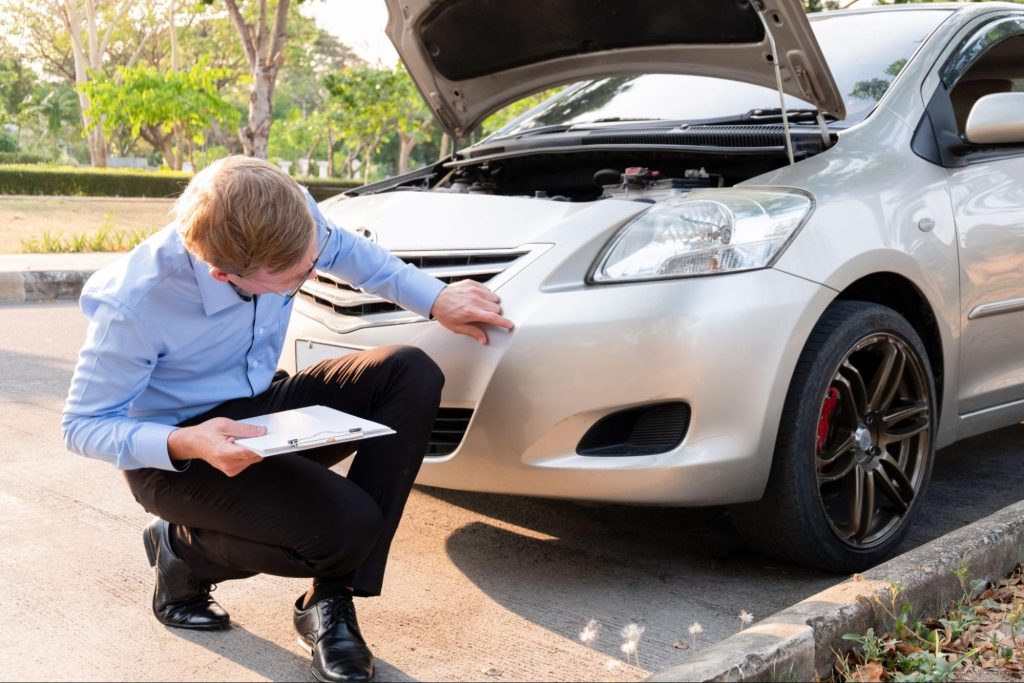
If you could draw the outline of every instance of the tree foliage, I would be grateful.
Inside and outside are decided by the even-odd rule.
[[[116,77],[99,77],[81,87],[90,98],[94,125],[102,125],[108,133],[120,126],[129,128],[133,136],[140,136],[162,152],[166,163],[174,170],[180,170],[185,151],[174,144],[174,132],[180,129],[190,143],[203,144],[205,133],[216,120],[237,126],[237,110],[219,95],[217,83],[229,75],[225,69],[210,68],[205,60],[201,60],[186,71],[166,71],[145,65],[118,69]]]

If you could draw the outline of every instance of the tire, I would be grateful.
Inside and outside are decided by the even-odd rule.
[[[785,400],[767,488],[761,501],[732,508],[729,512],[738,531],[757,550],[772,557],[831,572],[846,573],[864,570],[892,556],[919,511],[931,474],[934,457],[934,435],[937,418],[934,380],[924,346],[913,327],[894,310],[878,304],[854,301],[835,301],[826,311],[813,330],[800,357]]]

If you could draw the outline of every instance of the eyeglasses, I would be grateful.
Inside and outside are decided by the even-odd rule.
[[[326,230],[323,243],[321,244],[313,261],[308,270],[304,274],[295,288],[286,294],[279,294],[286,300],[290,300],[295,297],[314,271],[318,262],[330,240],[332,232],[330,226],[325,226]]]
[[[291,300],[296,296],[315,269],[317,264],[330,241],[332,231],[329,226],[325,226],[325,233],[323,241],[318,250],[309,268],[306,270],[296,286],[292,290],[285,292],[273,292],[286,300]],[[253,278],[246,278],[235,273],[235,276],[243,279],[248,279],[258,283],[259,281]]]

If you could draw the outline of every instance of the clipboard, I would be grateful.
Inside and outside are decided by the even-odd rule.
[[[397,433],[385,425],[368,420],[322,405],[306,407],[273,413],[240,420],[240,422],[266,427],[267,433],[262,436],[236,439],[235,443],[264,457],[340,443],[393,434]]]

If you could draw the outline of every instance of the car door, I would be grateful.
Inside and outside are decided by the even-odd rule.
[[[961,415],[1024,400],[1024,199],[1024,145],[988,147],[968,144],[963,134],[970,108],[981,96],[999,92],[1024,91],[1024,14],[1010,13],[980,27],[948,65],[944,79],[952,81],[948,91],[953,118],[945,117],[945,131],[936,130],[936,138],[950,140],[951,151],[945,163],[959,243],[961,295],[961,369],[959,391]]]

